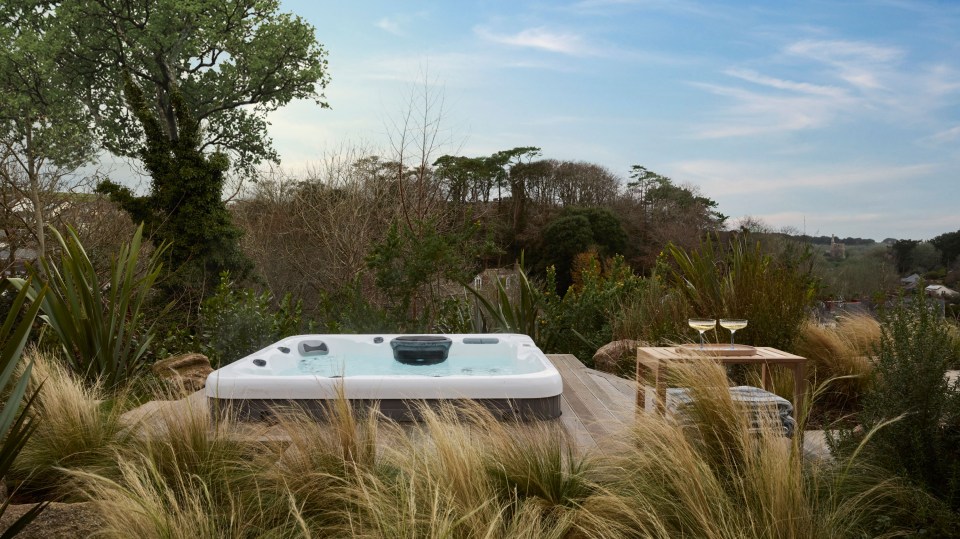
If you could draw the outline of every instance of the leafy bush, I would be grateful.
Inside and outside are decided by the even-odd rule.
[[[923,287],[919,285],[917,294],[907,299],[901,298],[896,306],[884,314],[880,340],[876,350],[876,363],[873,389],[865,395],[860,420],[866,430],[893,418],[898,419],[876,432],[870,445],[870,455],[882,466],[916,481],[955,509],[960,509],[960,382],[949,383],[943,375],[956,356],[956,344],[947,324],[931,306],[923,295]],[[831,442],[838,451],[849,450],[850,442],[860,438],[855,432],[849,431]]]
[[[475,223],[442,230],[442,224],[434,218],[407,224],[393,223],[382,240],[373,246],[366,260],[367,266],[374,274],[377,287],[384,293],[384,302],[393,319],[403,322],[403,326],[429,326],[436,321],[445,283],[463,282],[473,276],[472,260],[491,246],[478,239],[479,227]]]
[[[142,226],[137,228],[131,241],[121,247],[111,266],[109,281],[102,282],[75,231],[69,228],[66,240],[56,229],[49,229],[62,251],[58,265],[48,258],[41,260],[42,271],[31,270],[35,281],[32,286],[22,279],[10,279],[17,289],[31,288],[31,298],[40,303],[44,321],[56,335],[63,351],[63,357],[74,372],[92,381],[101,380],[109,386],[115,386],[126,381],[143,367],[143,359],[154,337],[153,329],[155,322],[147,323],[143,316],[152,288],[161,270],[160,258],[166,246],[159,246],[143,261]],[[49,288],[49,293],[40,298],[39,289],[43,284]]]
[[[236,360],[284,337],[301,333],[304,328],[301,302],[293,302],[289,293],[280,301],[278,307],[274,309],[271,295],[267,292],[259,293],[247,288],[238,289],[224,272],[215,293],[204,301],[201,307],[201,323],[200,350],[217,366]]]
[[[606,267],[602,269],[600,260],[596,253],[588,252],[577,256],[574,264],[573,283],[561,298],[554,292],[553,273],[549,270],[541,332],[544,351],[573,354],[589,366],[597,349],[612,340],[612,321],[618,317],[617,309],[621,302],[638,295],[644,287],[644,280],[635,274],[620,255],[607,260]]]
[[[553,266],[555,270],[555,288],[549,290],[563,295],[574,280],[575,260],[578,254],[593,250],[599,252],[600,256],[607,257],[623,252],[627,244],[627,236],[617,216],[608,209],[596,207],[594,208],[567,208],[554,220],[549,223],[543,232],[543,237],[539,259],[534,265],[543,269]]]
[[[30,415],[37,392],[28,388],[33,365],[30,361],[21,369],[19,364],[23,350],[29,337],[31,327],[39,311],[40,303],[46,293],[46,289],[33,290],[28,280],[13,299],[0,328],[0,394],[6,394],[0,413],[0,478],[6,477],[13,464],[37,428]],[[13,522],[0,538],[13,537],[45,508],[47,504],[38,504]],[[9,499],[4,499],[0,505],[0,517],[4,513],[10,503]],[[28,308],[25,304],[29,294],[33,294],[33,303]]]

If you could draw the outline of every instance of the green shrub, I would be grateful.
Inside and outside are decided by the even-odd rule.
[[[359,278],[331,293],[323,293],[319,308],[319,325],[328,333],[396,333],[407,331],[415,331],[420,324],[409,323],[405,317],[398,318],[393,310],[381,306],[371,299],[370,295]]]
[[[553,273],[548,270],[548,279],[541,333],[544,351],[574,354],[587,365],[591,365],[593,356],[597,349],[612,340],[612,321],[619,316],[618,309],[621,303],[640,294],[644,286],[644,280],[635,274],[620,255],[607,260],[605,269],[601,267],[601,263],[596,253],[583,253],[575,259],[572,284],[562,298],[554,293]]]
[[[688,252],[672,244],[666,248],[671,264],[668,273],[671,283],[687,297],[692,315],[713,318],[734,317],[749,319],[748,327],[737,332],[737,339],[740,343],[791,350],[814,298],[816,283],[812,273],[810,248],[786,244],[775,253],[764,252],[759,242],[750,247],[747,235],[734,236],[725,247],[708,237],[697,250]]]
[[[690,329],[687,323],[689,316],[689,306],[685,295],[667,284],[660,274],[654,272],[634,294],[630,294],[620,300],[613,310],[612,327],[612,338],[616,340],[629,339],[639,340],[651,346],[662,346],[690,339]]]
[[[304,328],[301,303],[293,301],[289,293],[280,301],[277,308],[273,308],[273,298],[268,292],[258,293],[251,289],[235,287],[228,274],[224,273],[215,293],[204,301],[201,307],[201,334],[199,346],[202,353],[209,357],[214,366],[228,363],[262,348],[284,337],[301,333]]]
[[[367,268],[372,271],[377,286],[382,295],[382,302],[393,319],[402,323],[401,330],[429,327],[437,320],[446,283],[464,282],[474,274],[472,260],[490,249],[490,245],[479,238],[479,226],[475,223],[466,223],[461,226],[448,227],[435,218],[402,223],[393,223],[382,240],[372,247],[366,259]]]
[[[945,322],[922,294],[923,286],[917,286],[918,292],[909,299],[901,298],[896,306],[884,313],[874,369],[873,389],[864,396],[860,421],[866,430],[894,417],[898,419],[876,433],[870,445],[870,454],[877,463],[894,472],[902,474],[922,485],[956,510],[960,508],[960,382],[949,383],[944,376],[945,370],[957,359],[955,338]],[[831,442],[838,451],[846,450],[859,436],[849,430]]]
[[[47,289],[34,290],[28,280],[13,299],[0,328],[0,394],[5,394],[0,413],[0,477],[6,477],[15,460],[33,435],[37,426],[31,419],[30,413],[38,392],[28,388],[33,365],[32,360],[19,369],[21,355],[29,337],[31,328]],[[47,504],[42,503],[29,510],[13,522],[0,538],[5,539],[14,536],[44,510]],[[0,517],[4,513],[10,501],[5,498],[0,505]],[[29,307],[25,305],[31,293],[34,301]]]
[[[591,208],[565,208],[563,212],[547,225],[542,234],[543,239],[539,251],[540,255],[534,266],[538,268],[555,267],[555,288],[549,290],[563,295],[570,285],[575,282],[576,258],[578,254],[590,251],[598,251],[603,258],[624,252],[628,239],[618,217],[608,209],[599,207]]]
[[[63,351],[63,357],[74,372],[92,381],[101,380],[111,387],[125,382],[143,367],[145,355],[154,337],[154,322],[146,323],[143,315],[154,284],[161,271],[160,259],[166,246],[157,248],[143,261],[142,226],[139,226],[129,244],[122,245],[111,266],[109,281],[102,282],[75,231],[69,228],[66,239],[55,229],[50,229],[61,250],[59,265],[48,258],[41,259],[42,272],[34,269],[31,297],[37,298],[39,285],[45,284],[50,292],[39,299],[44,321],[58,338]],[[16,288],[21,289],[31,287],[24,279],[10,279]]]

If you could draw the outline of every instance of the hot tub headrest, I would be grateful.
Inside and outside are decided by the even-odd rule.
[[[403,335],[392,339],[390,344],[393,351],[395,360],[405,364],[416,365],[431,365],[443,362],[447,359],[452,340],[443,336],[419,335]]]
[[[300,355],[304,357],[322,355],[327,355],[329,352],[329,348],[323,341],[317,340],[304,340],[299,343],[297,348]]]

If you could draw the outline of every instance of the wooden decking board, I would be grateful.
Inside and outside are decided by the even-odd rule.
[[[561,397],[561,408],[562,414],[559,420],[569,435],[580,449],[596,449],[597,443],[575,413],[572,410],[565,397]]]
[[[594,397],[601,407],[596,414],[600,419],[605,421],[614,420],[622,422],[629,421],[632,417],[632,413],[624,414],[624,406],[620,405],[616,400],[620,396],[614,392],[612,386],[604,380],[598,380],[590,374],[590,370],[583,368],[575,368],[570,370],[570,375],[576,378],[579,383]]]
[[[560,372],[564,382],[563,400],[563,413],[576,417],[561,417],[561,421],[582,448],[589,448],[610,446],[607,441],[625,432],[632,421],[634,410],[633,399],[607,380],[602,377],[592,376],[597,372],[587,368],[572,355],[549,355],[551,360]],[[589,442],[584,438],[589,435]]]
[[[588,370],[574,356],[566,355],[559,358],[563,366],[564,371],[562,373],[565,383],[569,383],[582,401],[590,405],[591,411],[597,419],[606,420],[617,415],[609,405],[607,395],[595,380],[588,374]]]
[[[588,372],[592,377],[604,379],[625,396],[631,400],[635,398],[636,390],[636,385],[634,381],[601,371],[591,370]]]
[[[569,404],[571,409],[577,416],[586,429],[595,440],[606,438],[609,434],[602,418],[597,417],[596,410],[599,403],[595,399],[591,399],[588,391],[581,387],[575,377],[569,376],[564,379],[565,388],[570,387],[570,391],[565,391],[564,398]],[[593,407],[589,406],[587,402],[593,405]]]
[[[629,391],[625,391],[616,383],[606,377],[598,376],[598,371],[587,370],[588,375],[603,392],[604,398],[608,403],[607,408],[616,415],[621,421],[630,422],[634,413],[634,405],[625,406],[622,400],[627,399],[631,403],[635,403],[636,390],[632,388],[633,384],[628,384]]]

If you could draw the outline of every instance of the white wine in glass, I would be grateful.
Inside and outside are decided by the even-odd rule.
[[[744,328],[748,325],[748,320],[744,319],[720,319],[720,326],[730,331],[731,333],[731,350],[735,349],[734,342],[734,335],[736,331]]]
[[[692,318],[687,320],[690,327],[699,331],[700,337],[700,349],[704,350],[704,332],[715,328],[717,323],[717,319],[710,319]]]

